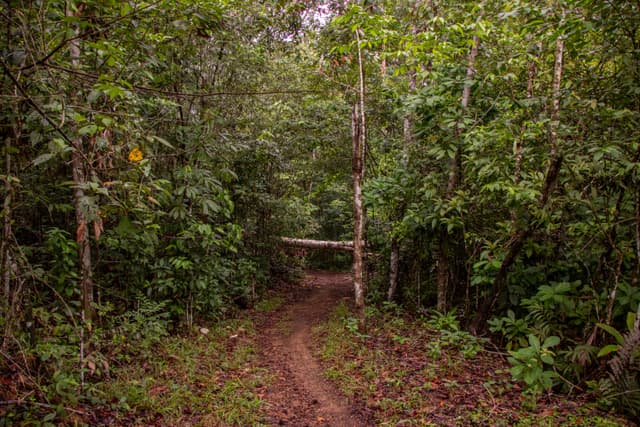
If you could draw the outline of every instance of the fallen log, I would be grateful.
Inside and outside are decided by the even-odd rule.
[[[289,246],[299,247],[313,249],[330,249],[348,251],[353,251],[353,241],[330,241],[307,239],[290,238],[286,237],[280,237],[281,241],[285,244]]]

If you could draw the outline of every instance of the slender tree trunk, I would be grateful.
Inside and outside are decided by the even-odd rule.
[[[636,283],[639,279],[640,273],[640,189],[638,189],[636,194],[635,217],[635,228],[636,250]]]
[[[362,184],[365,172],[366,134],[365,109],[365,89],[363,60],[361,51],[359,30],[356,30],[356,37],[358,52],[359,78],[359,103],[354,104],[352,119],[352,173],[354,192],[354,221],[353,266],[355,298],[355,302],[359,323],[359,328],[362,332],[366,329],[364,308],[365,304],[364,300],[366,291],[364,277],[364,271],[365,243],[364,239],[365,221],[365,215],[362,194]]]
[[[89,225],[85,203],[85,196],[84,187],[86,183],[85,158],[84,143],[82,137],[77,137],[73,142],[73,149],[71,161],[72,173],[72,177],[74,185],[73,195],[77,229],[76,236],[80,266],[80,283],[82,303],[83,320],[90,322],[93,318],[93,290],[92,267]],[[74,68],[79,68],[81,51],[78,40],[72,40],[70,44],[71,63]],[[71,11],[67,10],[68,16],[74,16]],[[77,11],[81,14],[81,8]]]
[[[449,285],[449,279],[451,271],[449,259],[449,241],[450,235],[446,228],[441,227],[437,259],[437,310],[444,313],[447,309],[447,293]],[[474,35],[471,48],[469,54],[467,67],[461,102],[463,112],[467,110],[470,100],[471,90],[471,86],[468,82],[472,79],[475,73],[475,63],[480,42],[478,36]],[[446,199],[451,199],[461,180],[462,166],[462,148],[459,140],[454,158],[451,159],[449,177],[447,184]],[[457,125],[456,130],[456,138],[460,140],[462,132],[461,128]]]
[[[391,249],[389,265],[389,285],[387,295],[388,302],[394,299],[397,289],[399,277],[401,242],[399,238],[394,235],[391,242]],[[403,144],[401,164],[404,169],[408,168],[409,164],[410,148],[413,143],[413,118],[411,114],[406,114],[403,120]],[[409,93],[415,92],[416,88],[416,72],[410,72],[408,85]],[[399,209],[398,216],[402,218],[405,209],[403,205]]]
[[[14,259],[12,251],[13,231],[12,227],[13,211],[12,158],[12,139],[18,145],[22,132],[22,120],[17,102],[13,106],[15,118],[12,128],[13,136],[7,132],[4,142],[4,188],[2,236],[0,244],[0,273],[1,287],[4,296],[0,314],[5,319],[3,339],[1,345],[1,349],[6,349],[9,344],[9,340],[13,337],[13,329],[19,302],[21,299],[22,287],[17,278],[17,265]],[[19,94],[17,82],[21,77],[19,73],[14,84],[14,96],[18,99]]]
[[[551,123],[549,129],[550,157],[553,160],[559,157],[558,139],[558,135],[560,108],[560,90],[563,68],[564,40],[561,35],[556,41],[556,45],[553,80],[552,85],[552,98]]]
[[[437,271],[437,299],[436,310],[441,313],[445,313],[447,309],[447,290],[449,282],[449,274],[450,270],[447,246],[448,237],[449,236],[445,228],[441,228],[440,237],[438,244]]]
[[[522,135],[516,142],[515,157],[514,182],[516,185],[520,183],[522,172],[522,164],[524,156],[524,134],[527,127],[523,124],[520,130]],[[527,99],[532,99],[534,95],[534,85],[537,74],[537,65],[535,61],[531,60],[528,67],[527,91],[526,95]],[[517,215],[515,211],[512,212],[512,217],[514,221],[517,219]],[[537,44],[539,51],[542,48],[541,43]]]
[[[478,36],[474,34],[472,42],[473,43],[469,54],[468,60],[468,64],[466,72],[466,81],[463,88],[463,93],[461,101],[462,108],[465,109],[467,108],[470,101],[471,86],[468,82],[472,79],[475,73],[475,63],[478,52],[479,45],[480,41]]]
[[[400,243],[398,238],[392,236],[390,257],[389,264],[389,285],[387,295],[387,300],[392,302],[395,297],[396,292],[397,288],[399,275],[400,255]]]
[[[353,147],[352,170],[352,174],[354,193],[354,233],[353,256],[353,268],[355,299],[355,303],[359,321],[359,329],[365,330],[364,303],[364,244],[363,240],[364,228],[364,218],[362,194],[362,161],[360,145],[361,141],[360,134],[360,116],[358,104],[354,104],[352,119],[352,143]]]
[[[551,121],[549,129],[550,162],[546,175],[538,205],[539,209],[545,207],[554,188],[561,168],[562,158],[559,153],[558,138],[558,131],[560,115],[560,90],[563,67],[564,41],[561,35],[556,40],[556,44],[552,91]],[[530,224],[525,228],[519,228],[509,241],[509,249],[493,282],[492,288],[481,304],[470,328],[475,333],[484,332],[487,320],[499,297],[507,285],[508,271],[516,260],[528,238],[532,235],[535,229],[535,224]]]
[[[12,193],[13,191],[11,181],[11,140],[8,135],[5,139],[5,181],[4,186],[5,194],[3,204],[3,227],[2,240],[0,243],[0,252],[1,262],[0,266],[2,273],[2,286],[4,298],[2,302],[7,304],[7,311],[10,299],[11,291],[10,268],[11,260],[10,243],[12,232],[11,222],[12,214]]]
[[[11,220],[12,216],[12,193],[13,191],[11,181],[11,139],[8,135],[5,139],[5,183],[4,187],[5,193],[3,205],[3,223],[2,240],[0,243],[0,266],[3,294],[2,303],[0,315],[4,317],[5,321],[3,339],[1,348],[6,349],[9,339],[13,336],[12,325],[13,322],[12,315],[13,298],[11,286],[11,268],[12,260],[10,243],[12,234]]]

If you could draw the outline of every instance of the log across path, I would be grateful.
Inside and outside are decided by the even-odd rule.
[[[324,377],[322,368],[314,356],[312,348],[312,327],[326,319],[332,310],[341,299],[352,299],[352,281],[350,275],[342,273],[308,272],[299,289],[295,294],[292,302],[283,307],[278,314],[266,324],[260,339],[263,364],[275,377],[266,391],[263,398],[267,402],[271,425],[316,426],[362,426],[369,425],[367,418]]]
[[[280,239],[283,244],[288,246],[299,247],[309,249],[330,249],[348,251],[353,251],[354,249],[353,241],[331,241],[307,239],[292,238],[286,237],[281,237]]]

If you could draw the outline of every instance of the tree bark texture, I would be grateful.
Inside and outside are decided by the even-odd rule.
[[[12,260],[11,247],[10,243],[12,234],[11,220],[12,216],[12,193],[13,191],[11,181],[11,140],[8,135],[5,139],[5,183],[4,187],[5,193],[3,204],[3,223],[2,240],[0,243],[0,267],[3,295],[0,314],[5,320],[3,339],[1,345],[2,350],[6,349],[9,340],[13,335],[13,321],[14,303],[15,299],[12,292],[11,281],[11,272]]]
[[[392,301],[395,297],[396,292],[398,283],[399,272],[400,258],[400,243],[397,238],[392,238],[391,245],[391,249],[389,265],[389,285],[387,295],[387,300]]]
[[[356,35],[358,54],[359,78],[359,102],[354,105],[352,116],[352,174],[354,193],[354,233],[353,268],[355,300],[355,304],[359,322],[359,328],[363,333],[366,328],[364,308],[365,304],[364,300],[366,291],[365,286],[364,273],[365,241],[364,243],[365,216],[362,192],[362,184],[365,172],[366,134],[365,107],[365,88],[362,52],[360,44],[359,28]]]
[[[636,280],[638,280],[640,275],[640,189],[638,189],[636,195],[635,218],[635,227],[636,249],[636,262],[637,260],[636,269]]]
[[[353,258],[353,274],[356,310],[359,318],[359,326],[363,331],[365,327],[364,310],[364,244],[363,240],[364,230],[364,218],[362,194],[362,159],[360,146],[361,140],[360,135],[359,118],[359,109],[356,103],[353,108],[352,121],[352,142],[353,148],[352,171],[352,175],[354,194],[354,227]]]
[[[76,239],[78,246],[78,253],[80,265],[80,282],[83,316],[85,321],[90,322],[93,318],[93,290],[92,267],[91,251],[89,227],[89,222],[87,217],[84,187],[86,183],[85,160],[84,143],[82,137],[77,137],[73,142],[73,149],[71,161],[72,174],[72,178],[74,185],[73,191],[76,222],[77,227],[76,234]],[[71,63],[74,68],[79,68],[81,52],[79,42],[76,38],[70,42],[70,47]],[[73,16],[73,12],[67,10],[67,16]],[[80,7],[77,12],[79,15],[82,11]]]
[[[526,125],[523,125],[520,130],[522,134],[520,138],[516,141],[515,154],[514,183],[519,184],[521,180],[522,172],[522,164],[524,156],[524,133],[526,129]],[[537,74],[537,65],[535,61],[531,60],[528,67],[527,92],[527,99],[532,99],[534,95],[534,85]],[[514,211],[512,214],[514,221],[517,219]],[[540,50],[542,48],[540,43],[537,44]]]
[[[10,243],[12,232],[11,222],[12,208],[12,199],[11,168],[10,164],[11,160],[11,139],[7,136],[5,139],[5,179],[4,188],[5,192],[3,204],[3,225],[2,240],[0,243],[0,256],[1,262],[0,266],[2,281],[3,297],[3,312],[6,308],[5,316],[8,312],[8,308],[11,298],[11,277],[10,272],[11,258]],[[4,306],[5,302],[7,306]]]
[[[389,261],[389,283],[387,295],[388,301],[392,301],[395,297],[398,285],[400,266],[400,262],[401,240],[393,234],[390,249],[391,251]],[[413,143],[413,118],[411,114],[406,114],[403,120],[403,142],[401,164],[404,169],[408,168],[409,164],[410,148]],[[410,93],[414,93],[416,89],[416,74],[413,70],[409,75],[408,89]],[[398,213],[398,217],[401,218],[404,216],[405,206],[401,206]]]

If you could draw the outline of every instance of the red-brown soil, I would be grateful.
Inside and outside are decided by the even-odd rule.
[[[336,387],[324,378],[322,368],[312,354],[312,327],[322,322],[342,298],[351,298],[352,284],[349,274],[308,271],[301,284],[291,288],[290,301],[266,320],[260,331],[259,345],[263,364],[275,377],[265,392],[264,397],[269,415],[268,423],[272,425],[316,426],[359,426],[368,425],[371,420],[360,406],[349,401]]]

